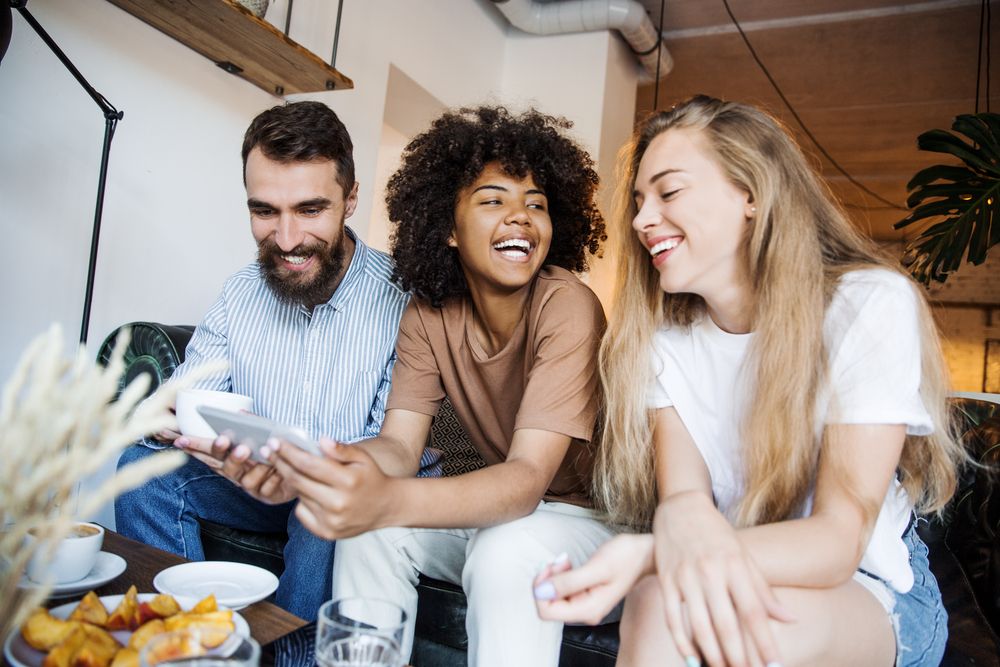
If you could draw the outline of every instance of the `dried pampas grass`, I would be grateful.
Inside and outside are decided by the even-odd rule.
[[[164,453],[121,469],[89,497],[73,499],[80,482],[100,469],[138,438],[160,431],[174,422],[167,409],[173,405],[176,392],[203,376],[224,369],[225,363],[206,365],[176,383],[166,383],[137,407],[149,387],[149,377],[143,374],[126,387],[117,401],[113,400],[125,369],[123,358],[131,334],[122,331],[106,369],[89,360],[82,345],[74,360],[64,357],[64,339],[61,327],[54,325],[30,344],[0,396],[0,501],[4,530],[0,537],[0,642],[25,619],[30,610],[44,601],[52,586],[23,590],[17,586],[35,550],[43,549],[51,553],[79,516],[89,515],[118,495],[181,465],[187,457],[182,451]],[[53,525],[47,536],[26,548],[23,542],[28,529],[44,521]]]

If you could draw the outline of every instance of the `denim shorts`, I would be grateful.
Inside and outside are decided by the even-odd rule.
[[[884,581],[866,572],[857,572],[853,578],[871,591],[887,611],[895,631],[896,639],[896,667],[938,667],[943,656],[948,636],[947,617],[937,582],[929,567],[927,547],[917,535],[914,520],[903,536],[903,541],[909,551],[910,563],[914,576],[914,585],[907,593],[901,594],[890,588]]]

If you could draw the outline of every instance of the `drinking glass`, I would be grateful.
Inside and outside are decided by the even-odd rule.
[[[404,664],[401,652],[407,619],[405,611],[396,604],[382,600],[366,598],[347,598],[330,601],[321,606],[318,617],[316,641],[316,661],[320,667],[400,667]]]
[[[255,640],[228,631],[209,628],[189,628],[155,636],[146,643],[140,651],[139,658],[140,667],[155,667],[159,665],[169,665],[169,667],[258,667],[260,660],[260,646]]]

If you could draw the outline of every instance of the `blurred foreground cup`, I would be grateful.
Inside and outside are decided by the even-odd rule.
[[[345,598],[327,602],[320,607],[317,624],[316,647],[316,661],[319,667],[400,667],[404,664],[401,652],[407,619],[405,611],[396,604],[382,600],[366,598]]]
[[[155,636],[144,645],[139,654],[140,667],[154,667],[168,664],[172,667],[258,667],[260,662],[260,646],[255,640],[228,631],[209,628],[190,628],[178,631]]]

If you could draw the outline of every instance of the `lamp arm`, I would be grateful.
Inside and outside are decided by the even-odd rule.
[[[106,119],[106,124],[102,154],[90,255],[80,342],[86,345],[87,339],[100,232],[102,217],[105,188],[111,145],[117,123],[124,116],[124,112],[117,110],[106,98],[93,88],[26,8],[27,0],[8,0],[11,7],[17,10],[25,20],[39,36],[101,109]]]

